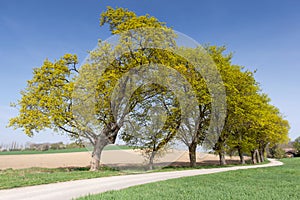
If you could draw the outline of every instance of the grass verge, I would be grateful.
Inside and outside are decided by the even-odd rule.
[[[292,200],[296,200],[300,199],[300,158],[295,158],[291,159],[282,159],[285,165],[276,167],[251,169],[234,171],[205,175],[175,179],[148,184],[131,187],[130,188],[117,191],[112,191],[96,195],[92,195],[80,198],[77,200],[99,200],[97,199],[108,200],[119,199],[126,200],[145,199],[149,200],[166,199],[190,199],[194,200],[209,199],[220,199],[225,200],[229,199],[258,200],[264,199],[265,200],[282,200],[287,199]]]
[[[88,167],[69,167],[65,168],[57,168],[53,169],[43,168],[33,168],[13,170],[13,169],[0,170],[0,189],[6,189],[18,187],[37,185],[52,183],[68,181],[75,180],[95,178],[111,176],[119,175],[123,175],[127,173],[107,168],[103,168],[99,171],[95,172],[90,172]]]
[[[252,165],[251,160],[247,160],[246,162],[247,163],[243,165],[241,164],[232,164],[222,165],[222,166],[218,164],[200,165],[194,166],[196,167],[184,166],[167,166],[160,169],[155,169],[150,172],[159,172],[176,171],[187,170],[198,169],[202,169],[219,168],[229,167],[240,166],[247,166]],[[258,164],[255,165],[261,165],[270,163],[270,161],[266,159],[265,161]]]
[[[89,151],[85,148],[76,148],[72,149],[60,149],[56,150],[50,149],[45,151],[31,150],[14,151],[10,151],[0,152],[0,156],[3,155],[19,155],[36,154],[45,154],[62,153],[67,153],[80,152],[84,152]]]

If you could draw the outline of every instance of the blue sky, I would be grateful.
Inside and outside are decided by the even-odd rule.
[[[42,132],[31,138],[24,135],[21,130],[14,130],[6,127],[9,118],[17,115],[17,111],[9,107],[10,102],[16,102],[20,97],[19,91],[26,87],[26,81],[32,78],[32,68],[41,66],[45,58],[52,60],[60,57],[65,53],[76,53],[81,61],[87,56],[87,52],[95,47],[98,39],[105,39],[109,37],[108,27],[99,27],[99,15],[108,6],[117,7],[125,7],[135,12],[139,15],[150,14],[167,23],[167,25],[191,37],[201,44],[226,45],[229,52],[234,52],[233,63],[241,65],[251,70],[257,69],[256,78],[261,84],[263,91],[269,95],[273,104],[279,108],[289,121],[291,126],[290,136],[293,140],[300,135],[300,128],[299,117],[300,81],[299,77],[300,73],[300,11],[300,1],[294,0],[279,1],[265,0],[242,1],[238,0],[213,0],[209,1],[195,0],[174,1],[168,0],[123,0],[115,1],[93,0],[53,0],[49,1],[31,0],[22,1],[18,0],[0,0],[0,95],[0,144],[15,141],[22,143],[28,141],[40,142],[49,141],[67,141],[67,136],[52,134],[48,131]]]

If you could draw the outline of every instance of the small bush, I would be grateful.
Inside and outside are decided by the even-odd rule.
[[[281,159],[286,157],[285,151],[277,145],[273,146],[275,147],[270,148],[270,154],[272,158]]]

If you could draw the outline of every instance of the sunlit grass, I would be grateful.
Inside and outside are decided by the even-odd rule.
[[[300,158],[294,158],[292,159],[283,159],[284,164],[286,165],[274,167],[251,169],[234,171],[205,175],[175,179],[132,187],[118,191],[112,191],[96,195],[80,198],[80,200],[96,200],[100,199],[105,200],[112,199],[132,200],[145,199],[149,200],[168,199],[172,200],[176,199],[209,200],[220,199],[224,200],[228,199],[271,200],[296,200],[300,199]]]
[[[99,171],[95,172],[91,172],[88,167],[69,167],[67,168],[58,168],[54,169],[42,168],[33,168],[13,170],[13,169],[0,170],[0,189],[5,189],[17,187],[36,185],[74,180],[85,179],[112,176],[126,174],[123,172],[108,168],[103,168]]]

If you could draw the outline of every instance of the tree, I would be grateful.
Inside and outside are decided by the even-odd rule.
[[[101,13],[100,25],[109,24],[111,33],[120,35],[115,38],[117,44],[99,40],[98,48],[91,52],[88,61],[78,69],[76,55],[67,54],[57,61],[53,62],[46,60],[42,67],[34,70],[33,79],[28,82],[28,86],[22,93],[22,99],[17,103],[20,108],[20,115],[10,120],[10,126],[17,128],[23,128],[28,135],[33,135],[34,131],[38,132],[45,128],[66,132],[75,139],[89,141],[93,147],[91,170],[95,170],[99,168],[102,150],[107,144],[114,143],[121,128],[126,118],[138,103],[156,94],[156,88],[138,93],[134,92],[144,80],[135,78],[134,73],[138,70],[154,71],[151,67],[153,63],[180,71],[190,71],[185,64],[187,60],[173,53],[176,46],[174,32],[155,18],[148,15],[144,16],[137,16],[132,12],[121,8],[115,9],[108,7],[107,11]],[[193,73],[185,73],[189,77]]]
[[[190,166],[196,166],[196,150],[198,145],[204,145],[211,149],[217,140],[222,128],[226,112],[225,91],[221,77],[209,52],[205,48],[198,46],[195,48],[180,47],[178,50],[181,56],[175,69],[183,75],[188,83],[183,86],[181,92],[183,94],[179,95],[187,98],[181,105],[184,111],[184,113],[181,118],[181,124],[176,137],[188,147],[190,160]]]
[[[269,149],[270,153],[270,155],[273,157],[271,158],[281,159],[285,157],[286,155],[285,156],[285,152],[279,145],[275,145],[273,146]]]
[[[159,75],[155,75],[151,76],[158,85],[162,85],[167,88],[171,88],[171,92],[165,91],[162,96],[158,93],[154,98],[158,98],[160,103],[167,110],[168,116],[172,113],[178,113],[179,109],[181,110],[181,115],[172,117],[168,117],[166,123],[161,131],[135,129],[139,131],[127,131],[123,135],[123,140],[127,141],[130,145],[141,147],[153,156],[169,142],[173,139],[176,132],[176,137],[182,141],[188,146],[190,154],[190,160],[191,166],[195,166],[196,160],[196,147],[204,136],[204,132],[208,130],[209,114],[212,110],[209,110],[212,98],[208,91],[205,80],[195,68],[195,63],[189,62],[187,61],[199,59],[203,61],[196,64],[207,64],[204,57],[208,57],[202,49],[179,48],[180,54],[182,56],[175,55],[165,58],[164,61],[168,61],[168,58],[174,62],[168,64],[174,69],[173,71],[164,67],[158,69]],[[143,114],[137,113],[134,118],[137,121],[141,121],[135,127],[144,127],[149,125],[145,120],[149,110],[155,105],[157,105],[157,101],[153,101],[154,99],[149,103],[142,102],[144,106],[138,106],[139,110],[144,110]],[[143,77],[143,74],[138,74],[138,77]],[[180,123],[179,129],[175,127]],[[152,157],[150,155],[150,167]],[[167,107],[173,105],[172,109]],[[149,137],[142,136],[147,134]],[[213,78],[209,81],[213,82]],[[132,122],[129,126],[133,126]],[[151,122],[150,124],[157,126]],[[207,77],[208,73],[205,74]]]
[[[241,164],[245,164],[245,160],[243,155],[248,149],[251,144],[251,132],[249,130],[253,125],[253,121],[256,117],[254,112],[255,110],[254,105],[258,95],[257,93],[259,90],[258,86],[253,76],[253,73],[248,71],[241,71],[242,68],[237,66],[237,76],[235,76],[240,78],[236,79],[237,83],[236,86],[237,92],[234,99],[234,107],[230,110],[228,114],[227,125],[230,125],[230,135],[229,133],[227,144],[231,150],[237,150],[239,155]]]
[[[162,52],[155,49],[148,49],[147,46],[156,45],[164,47],[173,46],[173,32],[162,23],[155,18],[148,15],[144,16],[138,16],[134,13],[122,8],[115,9],[108,7],[107,11],[101,13],[100,25],[109,24],[110,28],[112,34],[120,34],[119,41],[119,45],[114,46],[106,42],[99,41],[98,48],[90,53],[89,62],[82,66],[78,70],[78,63],[76,55],[66,54],[60,59],[54,62],[46,60],[43,65],[39,68],[34,69],[33,75],[33,79],[29,81],[25,90],[21,92],[22,97],[16,106],[19,106],[19,115],[11,119],[9,125],[18,128],[22,128],[28,136],[47,128],[68,133],[72,138],[79,139],[87,139],[93,146],[93,150],[91,166],[91,170],[95,170],[99,169],[102,149],[109,143],[114,143],[126,116],[138,101],[131,101],[122,114],[118,108],[123,108],[124,104],[111,104],[111,98],[113,94],[113,90],[117,84],[120,77],[134,67],[145,65],[160,58]],[[129,31],[130,29],[143,28],[160,28],[158,32],[149,31],[145,33],[141,31]],[[121,93],[115,102],[122,102],[127,96]],[[81,108],[86,107],[92,108],[86,110]],[[128,87],[126,83],[122,87],[124,88]],[[156,41],[153,39],[155,34]],[[137,98],[140,97],[137,93]]]
[[[232,151],[236,149],[239,154],[241,163],[245,163],[243,153],[247,152],[251,153],[253,162],[259,162],[264,160],[265,150],[268,144],[278,144],[286,142],[288,138],[289,123],[283,118],[278,109],[270,104],[270,99],[264,94],[262,94],[258,84],[254,78],[253,73],[249,71],[243,71],[243,67],[231,64],[231,55],[223,55],[225,48],[209,46],[208,51],[214,60],[222,76],[226,90],[227,113],[223,130],[214,149],[219,154],[221,166],[227,163],[224,156],[226,151]]]
[[[236,88],[238,84],[238,73],[240,72],[240,68],[235,67],[231,65],[231,61],[232,55],[230,54],[226,55],[225,56],[223,52],[227,49],[225,47],[207,46],[206,49],[214,61],[222,77],[224,84],[226,92],[226,114],[225,123],[221,133],[220,134],[216,143],[213,148],[218,155],[219,155],[220,165],[225,165],[226,163],[225,157],[225,153],[228,147],[227,148],[226,142],[229,136],[232,132],[232,124],[230,119],[234,119],[234,117],[231,117],[235,109],[236,105],[235,103],[238,89]]]
[[[132,119],[127,123],[125,123],[125,128],[121,135],[121,137],[127,144],[135,147],[136,148],[141,149],[141,152],[148,161],[150,171],[153,169],[154,161],[155,157],[162,155],[167,149],[168,145],[174,138],[177,130],[180,124],[180,120],[181,116],[180,112],[180,108],[177,107],[178,103],[172,94],[172,92],[167,90],[167,88],[163,88],[162,90],[150,98],[148,98],[144,101],[137,104],[129,116]],[[155,84],[154,87],[158,87]]]
[[[198,111],[199,113],[199,117],[193,118],[184,118],[180,127],[177,134],[177,138],[182,142],[188,147],[190,163],[191,168],[196,166],[196,151],[198,144],[202,145],[206,137],[208,137],[207,133],[209,121],[210,120],[209,116],[210,112],[210,104],[206,105],[204,105],[198,104],[199,112],[196,108],[190,107],[192,115],[197,116],[198,113],[193,113]]]
[[[297,137],[294,142],[293,145],[293,146],[296,150],[296,153],[299,154],[300,152],[300,137]]]
[[[270,99],[264,93],[259,100],[257,104],[257,109],[255,109],[257,114],[257,118],[253,120],[255,120],[254,126],[252,128],[253,133],[254,133],[253,137],[255,141],[255,145],[252,147],[251,153],[256,155],[251,157],[254,163],[264,161],[265,153],[267,146],[273,147],[273,146],[289,142],[288,134],[289,130],[289,125],[288,121],[284,119],[278,108],[270,104]],[[256,157],[255,161],[254,157]]]
[[[191,168],[196,166],[196,150],[198,145],[203,143],[205,139],[209,138],[209,134],[207,134],[211,117],[211,107],[212,97],[209,91],[208,84],[207,86],[208,81],[214,81],[205,79],[209,76],[209,73],[205,73],[200,74],[195,70],[194,63],[188,62],[184,68],[180,64],[177,68],[183,76],[184,74],[192,89],[188,87],[183,87],[183,93],[185,93],[181,95],[187,96],[189,100],[185,102],[184,109],[187,114],[182,117],[181,124],[179,128],[177,133],[176,138],[188,147],[190,163]],[[188,61],[198,59],[197,64],[203,67],[210,62],[206,60],[208,56],[209,57],[204,49],[197,48],[180,48],[181,53]],[[203,74],[207,75],[203,78]],[[214,72],[212,69],[210,73]]]

